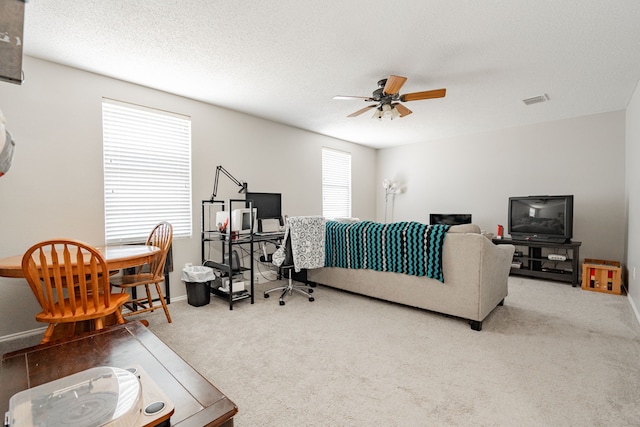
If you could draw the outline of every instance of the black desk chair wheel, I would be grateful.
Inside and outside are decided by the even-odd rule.
[[[275,291],[282,290],[279,300],[280,306],[285,305],[284,297],[288,294],[292,294],[294,290],[295,291],[304,295],[307,296],[309,301],[312,302],[316,299],[311,295],[313,293],[313,289],[305,284],[294,284],[292,277],[293,273],[292,272],[293,266],[282,266],[281,268],[290,270],[289,271],[288,283],[287,286],[282,286],[274,288],[267,290],[264,294],[264,298],[268,298],[270,297],[269,293]]]

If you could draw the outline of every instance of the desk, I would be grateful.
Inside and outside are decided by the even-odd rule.
[[[160,249],[154,246],[142,245],[118,245],[116,246],[104,246],[96,247],[102,254],[110,270],[117,270],[149,263],[160,250]],[[16,255],[0,259],[0,277],[19,278],[24,278],[21,264],[23,255]]]
[[[202,264],[221,271],[229,280],[229,288],[233,289],[233,280],[238,270],[233,268],[233,259],[231,255],[236,245],[249,245],[250,267],[240,267],[241,272],[248,271],[250,275],[248,292],[235,293],[218,291],[214,286],[211,292],[228,300],[230,310],[232,310],[234,302],[249,298],[252,305],[254,301],[254,243],[278,241],[285,233],[264,233],[260,235],[254,232],[233,234],[220,232],[216,221],[219,211],[225,211],[226,201],[212,200],[202,200],[201,211],[201,252]],[[229,199],[227,212],[233,212],[238,205],[242,208],[253,208],[252,201],[241,199]],[[221,244],[222,253],[221,262],[216,262],[206,255],[213,252],[212,245]],[[230,231],[235,229],[233,222],[233,214],[228,225]],[[255,219],[249,222],[252,230]],[[229,260],[225,261],[226,253]]]
[[[245,267],[238,265],[237,270],[234,266],[236,262],[230,257],[231,261],[227,261],[227,264],[223,263],[219,263],[212,260],[204,259],[204,242],[217,241],[217,239],[213,239],[203,238],[203,265],[210,267],[221,272],[225,278],[230,278],[229,288],[232,288],[232,284],[235,276],[241,276],[245,271],[249,271],[251,277],[249,291],[234,293],[225,292],[218,289],[215,284],[211,287],[210,292],[220,297],[228,299],[229,303],[229,307],[232,311],[234,302],[249,298],[252,305],[254,301],[254,243],[267,242],[275,244],[277,246],[282,240],[284,233],[267,233],[262,235],[252,234],[229,239],[223,235],[222,241],[222,249],[223,259],[225,256],[225,252],[230,255],[233,251],[233,246],[237,245],[250,244],[250,267]],[[225,247],[225,242],[228,246],[228,253]]]
[[[139,322],[133,322],[96,331],[62,341],[39,345],[3,355],[0,373],[0,411],[4,412],[8,411],[9,399],[16,393],[96,366],[111,366],[125,369],[133,365],[140,365],[169,398],[175,407],[175,411],[171,419],[171,425],[182,427],[221,426],[228,427],[233,426],[233,418],[238,410],[234,403],[203,377],[167,346],[156,336]]]

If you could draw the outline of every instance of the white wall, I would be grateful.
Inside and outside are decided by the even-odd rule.
[[[193,238],[174,241],[175,270],[171,277],[172,296],[185,295],[179,268],[187,262],[197,263],[200,258],[200,200],[210,198],[216,165],[221,164],[235,176],[248,182],[250,191],[283,192],[283,211],[289,215],[305,215],[321,213],[321,146],[327,146],[353,153],[353,217],[384,220],[384,195],[381,183],[384,178],[399,179],[407,189],[390,202],[388,219],[428,221],[429,212],[472,213],[479,226],[494,233],[497,224],[505,224],[508,196],[535,194],[575,194],[574,240],[582,241],[581,257],[625,260],[625,112],[621,111],[377,151],[180,97],[28,57],[23,58],[26,81],[22,86],[0,83],[0,104],[18,146],[13,167],[0,181],[0,257],[23,253],[30,244],[49,237],[74,237],[97,245],[104,244],[102,161],[101,98],[106,97],[186,114],[192,117],[193,145]],[[638,239],[640,200],[639,174],[631,163],[640,157],[640,95],[637,90],[626,114],[627,198],[629,205],[628,265],[640,268],[640,250]],[[0,337],[43,326],[33,320],[38,308],[24,280],[0,278]],[[235,185],[222,178],[218,198],[237,197]],[[640,269],[637,280],[630,279],[632,300],[640,303]]]
[[[628,286],[629,298],[636,312],[636,316],[640,319],[640,170],[637,165],[640,160],[640,84],[636,89],[628,107],[626,113],[626,191],[628,210],[628,223],[627,256],[626,262],[628,269]]]
[[[12,169],[0,180],[0,257],[22,254],[32,243],[52,237],[71,237],[96,245],[104,245],[104,231],[101,100],[105,97],[189,115],[192,119],[193,217],[193,238],[174,241],[174,271],[171,277],[171,296],[185,295],[185,288],[180,279],[180,268],[187,262],[198,263],[200,259],[200,201],[211,197],[216,166],[222,164],[234,177],[248,182],[250,191],[282,192],[284,214],[293,215],[321,214],[321,148],[325,146],[351,152],[353,173],[353,215],[368,219],[375,218],[375,199],[374,178],[376,150],[326,137],[169,94],[25,56],[24,60],[25,82],[20,86],[0,82],[0,105],[17,145]],[[24,280],[0,278],[0,337],[43,326],[33,320],[38,307]],[[225,177],[221,177],[218,198],[238,198],[237,187]]]
[[[393,220],[413,220],[428,222],[428,213],[472,213],[473,221],[489,232],[496,232],[497,224],[507,225],[507,204],[509,196],[574,194],[574,240],[582,242],[581,257],[623,261],[625,234],[625,112],[618,111],[437,141],[381,150],[378,156],[378,220],[384,218],[384,201],[381,183],[384,178],[396,179],[406,186],[406,193],[395,195],[393,207],[389,206],[388,221],[393,208]]]

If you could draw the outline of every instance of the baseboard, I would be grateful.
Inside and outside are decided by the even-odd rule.
[[[36,335],[43,335],[47,328],[46,325],[45,327],[24,331],[16,333],[3,336],[0,337],[0,343],[3,342],[29,337]]]
[[[185,294],[183,295],[174,297],[173,295],[171,298],[171,300],[172,302],[177,301],[185,300],[187,299],[187,295]],[[169,305],[168,303],[169,307],[170,307],[170,302]]]
[[[274,270],[267,270],[269,271],[259,272],[255,273],[254,282],[255,284],[259,284],[271,282],[277,280],[277,272]],[[249,278],[245,279],[249,281]]]
[[[637,306],[635,305],[634,301],[630,296],[628,292],[627,293],[627,298],[634,312],[636,319],[640,325],[640,313]]]
[[[29,330],[7,335],[3,336],[0,336],[0,343],[13,340],[29,337],[36,335],[43,335],[47,328],[46,326],[40,328]],[[171,296],[171,301],[179,301],[188,299],[186,294],[178,296],[175,297]],[[131,311],[124,307],[123,306],[123,313]],[[162,308],[160,305],[160,311]]]

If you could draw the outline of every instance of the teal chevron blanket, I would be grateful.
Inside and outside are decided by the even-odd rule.
[[[395,272],[418,276],[425,276],[444,282],[442,267],[442,250],[445,236],[450,226],[446,225],[427,225],[415,222],[400,222],[388,224],[384,224],[367,221],[352,223],[343,223],[328,221],[326,225],[325,256],[325,266],[358,269],[368,269]]]

